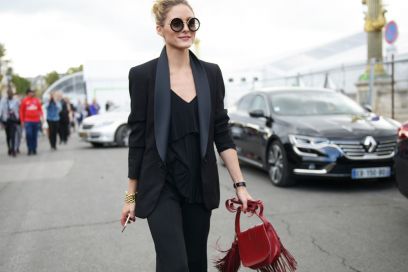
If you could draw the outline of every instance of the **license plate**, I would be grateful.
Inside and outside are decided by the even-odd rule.
[[[79,135],[81,138],[87,138],[88,136],[87,132],[80,132]]]
[[[352,169],[352,179],[357,179],[376,178],[387,177],[391,176],[391,168],[389,167],[380,167],[376,168],[358,168]]]

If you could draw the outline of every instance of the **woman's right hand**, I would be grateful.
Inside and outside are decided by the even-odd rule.
[[[124,205],[122,209],[121,216],[121,224],[123,227],[127,219],[128,215],[130,215],[130,218],[128,224],[131,224],[131,222],[135,222],[135,211],[136,203],[124,203]]]

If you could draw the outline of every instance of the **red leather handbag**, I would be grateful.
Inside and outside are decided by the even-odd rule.
[[[276,232],[270,222],[264,217],[263,212],[264,207],[262,201],[248,201],[248,212],[256,215],[262,220],[262,224],[250,228],[241,232],[240,227],[240,219],[242,204],[238,199],[234,198],[226,201],[226,207],[231,212],[236,212],[235,225],[235,238],[233,243],[231,249],[222,252],[227,253],[223,258],[215,261],[215,267],[221,272],[235,272],[239,270],[241,262],[243,266],[262,272],[292,272],[296,270],[297,264],[294,258],[285,248],[282,244]],[[234,206],[235,203],[239,206]]]

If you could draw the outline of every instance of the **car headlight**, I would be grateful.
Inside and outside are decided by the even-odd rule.
[[[116,121],[103,121],[103,122],[95,124],[95,126],[93,127],[97,128],[101,127],[108,126],[114,123]]]
[[[295,152],[302,156],[307,156],[316,157],[320,155],[325,155],[319,150],[322,148],[326,147],[330,144],[329,140],[325,138],[313,137],[297,135],[289,135],[289,139],[294,148]]]

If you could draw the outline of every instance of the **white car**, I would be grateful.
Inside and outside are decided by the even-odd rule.
[[[84,119],[80,128],[78,132],[80,137],[84,140],[90,143],[95,147],[100,147],[106,145],[128,146],[128,142],[130,131],[127,126],[127,120],[130,113],[129,111],[121,110],[118,109],[111,112],[104,113],[88,117]]]

